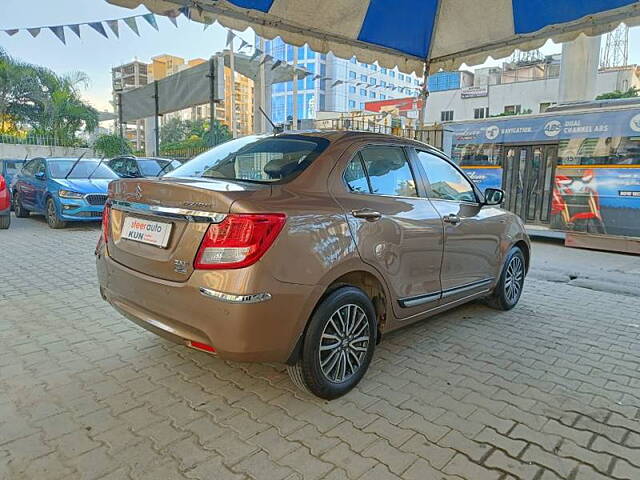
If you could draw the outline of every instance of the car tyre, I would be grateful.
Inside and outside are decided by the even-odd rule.
[[[48,198],[47,203],[46,214],[45,212],[47,222],[50,228],[55,229],[61,229],[66,227],[66,222],[62,221],[60,218],[56,207],[53,198]]]
[[[526,264],[524,255],[522,251],[519,247],[513,247],[507,254],[499,281],[491,295],[487,299],[487,304],[493,308],[506,311],[510,310],[516,306],[522,293],[526,272]]]
[[[367,371],[372,358],[376,342],[376,319],[374,306],[366,294],[360,289],[353,287],[343,287],[331,293],[316,307],[304,336],[301,354],[296,364],[288,367],[288,372],[293,383],[302,390],[328,400],[337,398],[345,394],[357,385]]]
[[[10,215],[2,215],[4,216],[0,216],[0,229],[7,229],[10,227],[11,219]]]
[[[26,218],[30,216],[30,211],[25,208],[22,203],[21,195],[18,191],[13,195],[14,212],[17,218]]]

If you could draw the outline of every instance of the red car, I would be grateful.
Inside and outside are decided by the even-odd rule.
[[[0,229],[9,229],[11,219],[10,215],[11,205],[9,193],[9,187],[4,177],[0,174]]]

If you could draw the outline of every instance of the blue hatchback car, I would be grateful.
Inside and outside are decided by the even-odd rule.
[[[93,221],[100,220],[107,197],[108,184],[113,180],[119,178],[106,164],[97,159],[51,158],[34,158],[25,164],[13,182],[13,203],[16,216],[21,218],[28,217],[31,212],[44,214],[50,228],[65,228],[66,222],[77,221]]]

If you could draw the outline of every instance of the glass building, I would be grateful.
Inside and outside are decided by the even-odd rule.
[[[365,109],[365,102],[415,96],[422,82],[414,75],[402,74],[395,69],[391,70],[376,65],[357,62],[355,58],[349,60],[341,59],[330,53],[325,55],[314,52],[308,46],[296,47],[285,43],[277,36],[275,40],[265,40],[265,53],[276,59],[289,63],[293,62],[294,48],[298,48],[298,65],[313,74],[298,81],[298,95],[297,99],[299,119],[314,119],[318,111],[345,112]],[[275,123],[284,123],[291,120],[293,115],[293,81],[272,85],[272,118]],[[321,75],[320,79],[314,80],[314,75]]]

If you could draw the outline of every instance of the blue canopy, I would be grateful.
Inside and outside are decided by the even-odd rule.
[[[464,62],[470,64],[482,63],[490,54],[497,58],[507,56],[516,48],[527,50],[539,47],[549,38],[559,41],[571,40],[581,33],[595,35],[614,29],[619,23],[636,24],[640,15],[640,2],[636,0],[198,0],[189,2],[191,18],[205,22],[218,21],[225,26],[241,30],[251,27],[259,34],[267,38],[281,36],[285,42],[297,45],[308,43],[314,50],[325,53],[330,51],[343,58],[355,57],[364,62],[378,61],[384,67],[398,66],[400,70],[421,73],[425,62],[430,62],[432,70],[440,68],[454,69]],[[154,13],[168,14],[185,5],[185,0],[106,0],[111,3],[134,8],[143,3]]]

